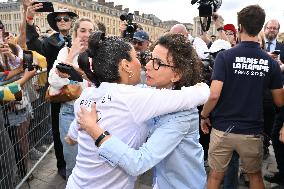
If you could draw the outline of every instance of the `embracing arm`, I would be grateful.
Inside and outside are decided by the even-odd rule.
[[[119,166],[124,169],[127,173],[131,175],[136,176],[143,173],[151,168],[157,164],[175,149],[176,147],[188,132],[189,126],[189,118],[188,114],[182,114],[182,116],[174,117],[157,128],[148,140],[137,150],[133,149],[116,137],[112,135],[109,135],[103,138],[98,144],[99,148],[98,152],[100,156],[105,159],[113,166]],[[86,108],[81,107],[81,109],[78,113],[78,120],[82,129],[83,129],[92,136],[95,141],[104,131],[99,126],[96,122],[96,110],[94,104],[90,112],[85,109]]]
[[[70,145],[76,144],[78,135],[78,131],[79,127],[75,118],[71,123],[69,128],[67,136],[65,137],[65,141]]]
[[[138,123],[141,123],[155,117],[173,112],[187,110],[191,109],[203,104],[207,101],[209,94],[209,87],[204,83],[199,83],[194,86],[188,87],[184,87],[180,90],[172,90],[164,89],[160,90],[156,89],[140,89],[135,95],[131,95],[131,100],[128,99],[126,103],[127,103],[134,118]]]
[[[145,172],[150,169],[157,164],[172,152],[178,145],[185,136],[187,134],[187,130],[180,130],[179,124],[185,124],[177,122],[173,124],[165,124],[155,130],[151,137],[137,150],[130,147],[114,136],[112,136],[101,145],[98,151],[100,156],[105,159],[113,166],[117,165],[124,169],[127,173],[133,176],[137,176]]]

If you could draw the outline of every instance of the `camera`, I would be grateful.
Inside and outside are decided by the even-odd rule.
[[[123,21],[127,21],[127,27],[123,34],[124,39],[125,38],[129,38],[131,39],[133,38],[133,34],[134,34],[138,27],[137,23],[133,23],[134,15],[133,13],[124,13],[120,15],[120,19]]]
[[[203,32],[208,31],[211,23],[211,17],[213,14],[213,12],[216,12],[219,7],[220,9],[221,3],[222,5],[222,0],[191,0],[191,4],[194,5],[192,4],[198,3],[199,5],[198,10],[199,8],[199,15],[202,28]],[[207,23],[202,23],[202,21],[201,17],[207,18],[206,19]],[[213,19],[217,19],[216,16],[213,16]]]
[[[199,5],[198,10],[199,8],[199,16],[202,17],[211,17],[214,11],[215,13],[219,7],[220,9],[221,3],[222,5],[222,0],[192,0],[191,3],[192,5],[196,3],[200,4]]]

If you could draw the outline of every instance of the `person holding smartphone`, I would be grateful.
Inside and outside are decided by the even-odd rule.
[[[279,184],[279,188],[284,186],[284,179],[283,181],[284,175],[284,144],[279,140],[283,134],[284,128],[283,130],[284,112],[284,108],[283,106],[275,113],[274,109],[274,115],[272,124],[269,125],[270,130],[269,131],[269,136],[271,136],[272,144],[274,150],[276,162],[277,164],[278,172],[271,174],[267,174],[263,176],[265,180],[271,183],[275,183]],[[276,40],[279,33],[280,28],[280,24],[278,20],[269,20],[264,26],[265,44],[266,50],[271,57],[277,61],[280,66],[282,73],[282,80],[283,82],[284,62],[284,45]]]
[[[48,14],[47,19],[49,25],[55,32],[50,36],[42,40],[39,39],[39,35],[36,30],[34,23],[34,18],[38,10],[43,8],[43,3],[31,4],[32,3],[25,5],[27,6],[26,19],[26,43],[29,50],[33,50],[46,57],[47,65],[48,74],[53,66],[59,52],[63,47],[71,47],[71,37],[69,34],[71,28],[74,21],[78,16],[76,13],[72,12],[67,9],[59,9],[55,11]],[[63,149],[62,144],[60,139],[59,126],[59,121],[60,103],[51,103],[52,134],[53,136],[55,153],[57,161],[57,166],[59,175],[66,179],[66,165],[63,154]]]
[[[93,31],[97,30],[97,26],[88,18],[80,18],[74,23],[73,32],[73,40],[71,48],[65,47],[60,50],[51,70],[49,71],[48,81],[50,85],[49,90],[49,95],[55,95],[60,93],[62,87],[69,84],[80,85],[82,90],[88,86],[88,82],[85,80],[82,82],[71,81],[69,74],[64,73],[60,71],[56,67],[57,65],[62,63],[69,66],[75,70],[79,71],[78,67],[78,58],[79,54],[87,50],[88,44],[88,39],[90,35]],[[76,162],[77,150],[77,146],[71,146],[66,143],[64,139],[69,129],[70,124],[74,118],[74,101],[69,101],[67,102],[61,103],[61,106],[59,116],[59,124],[60,138],[63,145],[63,149],[64,159],[66,163],[66,178],[68,178],[71,174]]]

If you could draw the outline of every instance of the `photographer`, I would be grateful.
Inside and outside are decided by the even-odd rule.
[[[142,26],[140,24],[136,23],[133,22],[134,16],[134,14],[132,13],[124,13],[120,15],[120,20],[122,21],[120,25],[120,29],[121,35],[122,38],[126,38],[133,39],[133,35],[136,31],[143,30]]]
[[[149,46],[150,42],[148,33],[143,30],[139,30],[134,33],[132,43],[137,53],[138,52],[144,52],[148,50],[149,48]]]

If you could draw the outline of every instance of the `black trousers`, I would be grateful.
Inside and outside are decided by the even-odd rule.
[[[269,142],[271,138],[271,134],[274,122],[275,116],[275,109],[273,103],[269,104],[264,105],[263,109],[264,127],[264,137],[263,146],[266,150],[270,145],[270,142]]]
[[[199,127],[199,133],[200,135],[199,142],[202,146],[204,151],[204,160],[207,160],[208,158],[208,154],[210,139],[211,128],[209,128],[209,134],[204,134],[202,130],[201,131],[201,127]],[[199,114],[199,116],[202,110],[203,106],[198,106]],[[199,118],[199,126],[201,122],[201,121]]]
[[[284,177],[284,143],[282,143],[279,139],[279,133],[282,127],[283,123],[283,121],[276,118],[274,124],[272,132],[272,142],[275,154],[276,161],[277,163],[277,167],[281,175],[283,175],[283,179]]]
[[[59,115],[61,104],[59,103],[51,103],[51,113],[52,129],[52,133],[53,137],[55,154],[57,161],[57,166],[58,170],[62,169],[66,169],[66,163],[64,159],[63,151],[63,147],[62,143],[60,139],[59,124]]]

